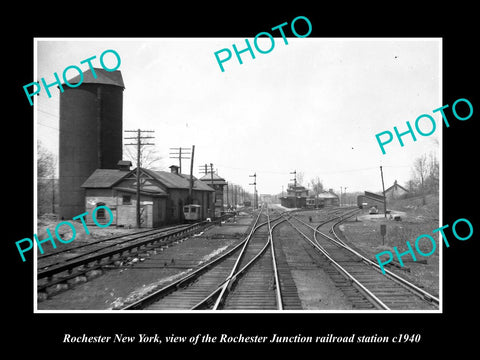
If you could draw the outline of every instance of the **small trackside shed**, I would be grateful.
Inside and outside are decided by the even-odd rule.
[[[366,191],[365,191],[364,195],[359,195],[357,198],[357,204],[359,208],[365,208],[369,209],[370,207],[375,206],[380,210],[383,210],[384,206],[384,200],[383,195],[380,195]]]

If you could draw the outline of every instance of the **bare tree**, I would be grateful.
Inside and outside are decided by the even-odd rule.
[[[439,187],[439,162],[435,153],[432,152],[428,154],[424,154],[415,160],[413,165],[412,172],[412,178],[410,181],[410,187],[415,189],[418,193],[422,194],[433,193],[438,193]]]
[[[42,145],[41,141],[38,141],[37,146],[37,178],[49,178],[53,177],[55,173],[56,159],[54,155],[47,149]]]
[[[439,189],[439,162],[435,153],[433,152],[429,154],[428,163],[428,172],[426,182],[427,191],[432,193],[434,192],[438,193]]]
[[[156,147],[147,145],[141,145],[140,152],[140,160],[142,168],[148,168],[154,170],[160,165],[159,163],[163,158],[160,156]],[[137,148],[129,146],[124,146],[124,151],[123,151],[125,159],[131,161],[134,167],[137,167]]]
[[[303,185],[304,177],[304,173],[300,171],[297,171],[296,174],[296,179],[297,185]]]
[[[309,185],[309,186],[315,194],[316,195],[320,194],[323,190],[324,188],[322,180],[318,177],[320,176],[316,176],[310,180]]]
[[[424,153],[423,155],[416,159],[415,160],[413,166],[413,176],[415,181],[419,184],[420,192],[423,194],[425,191],[425,181],[429,173],[428,162],[427,156]]]
[[[58,190],[57,187],[57,182],[55,178],[55,171],[57,160],[54,154],[44,147],[40,141],[38,141],[37,146],[37,210],[39,215],[47,213],[55,213],[55,204],[58,197],[56,194]]]

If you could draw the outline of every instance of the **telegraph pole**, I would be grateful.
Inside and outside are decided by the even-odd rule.
[[[386,202],[385,189],[384,184],[383,173],[382,166],[380,166],[381,175],[382,183],[383,192],[384,204],[384,214],[385,218],[387,218],[386,207]]]
[[[238,187],[237,185],[233,185],[233,200],[235,207],[235,211],[237,208],[237,195]]]
[[[181,147],[177,148],[170,148],[170,151],[173,151],[173,153],[170,153],[170,158],[174,158],[179,160],[179,174],[183,173],[182,172],[182,164],[181,160],[184,159],[190,159],[190,157],[182,157],[182,155],[191,155],[190,150],[191,152],[191,148],[184,148]]]
[[[294,180],[294,205],[296,209],[297,207],[297,185],[296,174],[296,170],[293,171],[295,172],[291,172],[289,173],[294,175],[294,179],[290,179],[290,181]]]
[[[210,163],[210,167],[211,181],[211,186],[214,190],[213,197],[212,201],[213,199],[212,220],[215,216],[215,212],[216,198],[216,190],[214,186],[213,169],[213,163]]]
[[[253,205],[254,211],[257,207],[258,209],[257,199],[256,192],[257,194],[256,187],[256,173],[252,174],[254,175],[249,175],[249,177],[253,177],[254,178],[254,182],[249,184],[250,185],[254,185],[254,194]]]
[[[142,139],[150,139],[155,137],[149,136],[142,136],[142,133],[153,133],[153,130],[142,130],[138,129],[136,130],[125,130],[125,132],[136,132],[138,136],[134,137],[127,137],[124,139],[132,139],[136,140],[136,143],[130,143],[124,145],[133,145],[137,146],[137,158],[136,181],[136,220],[137,228],[141,227],[140,199],[140,178],[141,156],[141,147],[144,145],[155,145],[152,143],[142,143]]]
[[[199,166],[199,170],[202,174],[202,171],[204,175],[207,175],[208,173],[208,164],[204,164],[204,165]]]
[[[190,204],[193,204],[193,186],[194,182],[193,177],[193,169],[194,159],[195,145],[192,145],[191,156],[190,173],[189,192],[189,196]],[[181,172],[180,173],[181,175]]]
[[[226,190],[226,195],[227,211],[230,207],[229,200],[229,189],[228,182],[226,182],[226,186],[227,192]]]

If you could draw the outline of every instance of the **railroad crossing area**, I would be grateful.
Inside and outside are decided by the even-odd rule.
[[[384,275],[373,262],[350,245],[337,228],[358,215],[359,211],[356,207],[331,207],[314,210],[287,210],[281,206],[264,204],[259,210],[245,209],[215,222],[207,221],[153,229],[134,230],[104,237],[100,236],[47,253],[37,258],[37,310],[62,310],[147,311],[155,312],[160,311],[273,311],[385,311],[438,310],[439,300],[416,282],[402,278],[392,269]]]

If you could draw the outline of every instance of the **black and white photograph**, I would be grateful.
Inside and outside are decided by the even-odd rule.
[[[471,12],[466,8],[453,8],[449,15],[458,25],[406,4],[387,10],[366,5],[334,12],[309,6],[302,10],[249,11],[245,17],[239,9],[171,12],[119,9],[124,18],[98,7],[80,17],[71,14],[56,22],[33,11],[22,20],[22,30],[8,38],[8,49],[17,51],[5,70],[8,80],[6,100],[14,115],[6,118],[11,139],[4,140],[5,174],[9,174],[5,212],[7,273],[5,291],[15,322],[5,322],[9,344],[19,349],[26,330],[35,335],[29,344],[52,355],[97,354],[148,356],[218,356],[245,351],[252,357],[260,349],[284,354],[285,349],[322,356],[327,350],[356,351],[358,355],[403,353],[421,355],[474,344],[476,333],[465,328],[475,311],[475,284],[478,226],[476,206],[476,143],[478,108]]]
[[[242,38],[156,39],[36,39],[37,78],[46,79],[35,99],[37,126],[37,237],[47,239],[36,250],[37,310],[258,311],[433,311],[440,310],[441,260],[439,237],[431,232],[441,226],[440,205],[441,125],[441,114],[432,112],[441,106],[441,38],[326,39],[291,37],[284,39],[265,36],[252,42]],[[222,64],[212,53],[225,48],[235,56]],[[62,72],[61,84],[52,85],[53,74]],[[267,55],[257,51],[273,48]],[[416,241],[421,234],[431,235]]]

